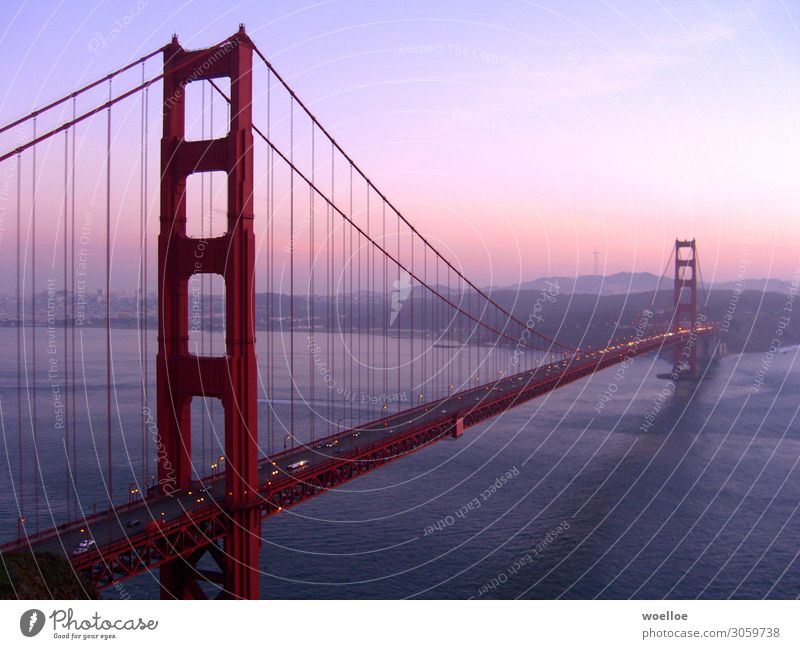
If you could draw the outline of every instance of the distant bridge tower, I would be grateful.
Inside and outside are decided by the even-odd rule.
[[[158,247],[158,287],[157,422],[165,452],[158,462],[159,483],[163,492],[191,487],[191,402],[194,397],[219,398],[224,410],[226,500],[221,504],[228,515],[223,551],[211,542],[200,554],[208,551],[220,567],[219,573],[194,568],[199,555],[171,561],[161,566],[162,597],[204,597],[197,580],[217,581],[233,597],[257,599],[260,520],[255,504],[257,492],[257,382],[254,337],[254,282],[252,86],[252,43],[241,25],[238,33],[218,47],[186,52],[174,38],[164,51],[163,98],[163,133],[161,145],[161,208]],[[226,354],[221,357],[195,356],[189,352],[188,309],[188,281],[195,273],[215,273],[225,278]],[[205,141],[185,141],[185,89],[189,82],[226,77],[230,79],[230,122],[227,136]],[[185,189],[189,174],[222,171],[227,173],[227,233],[203,240],[187,236]]]
[[[695,328],[698,314],[697,307],[697,282],[696,241],[692,240],[675,240],[674,312],[672,322],[672,330],[676,331],[680,328]],[[684,345],[675,345],[675,370],[680,370],[680,375],[684,377],[687,368],[691,377],[697,377],[698,373],[697,362],[697,348],[696,341],[692,340],[690,344]]]

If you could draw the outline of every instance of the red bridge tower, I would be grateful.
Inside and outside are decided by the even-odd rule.
[[[161,146],[161,208],[158,247],[158,298],[157,413],[158,429],[165,451],[158,463],[159,483],[164,494],[191,486],[191,401],[196,397],[219,398],[224,409],[226,510],[227,530],[224,537],[224,551],[211,543],[206,549],[221,568],[217,574],[193,568],[200,556],[172,560],[161,567],[162,597],[204,597],[197,580],[218,581],[228,596],[257,599],[260,520],[255,504],[257,492],[257,384],[254,339],[254,263],[255,247],[253,229],[252,43],[241,25],[238,33],[217,47],[196,51],[184,51],[175,36],[164,52],[163,99],[163,134]],[[215,273],[225,278],[226,352],[222,357],[195,356],[189,352],[188,281],[194,273]],[[219,171],[227,172],[227,232],[221,236],[202,240],[187,236],[185,191],[188,174]],[[204,141],[185,140],[185,87],[189,82],[226,77],[230,79],[230,122],[227,136]]]
[[[698,314],[697,307],[697,282],[696,241],[692,240],[675,240],[674,312],[672,322],[672,330],[676,332],[679,328],[688,327],[694,330],[696,326]],[[675,345],[675,371],[682,375],[688,368],[690,377],[694,378],[698,376],[697,361],[697,346],[693,339],[687,346]]]

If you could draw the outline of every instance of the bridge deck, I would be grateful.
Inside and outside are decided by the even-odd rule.
[[[452,434],[457,420],[461,418],[466,428],[559,387],[629,358],[687,341],[692,332],[684,330],[677,333],[662,333],[645,338],[637,343],[620,343],[603,350],[579,353],[568,360],[554,363],[455,394],[439,401],[423,405],[314,442],[313,446],[302,446],[259,461],[259,496],[255,504],[265,517],[297,504],[395,459]],[[137,502],[112,509],[0,546],[2,552],[20,551],[55,552],[69,556],[76,569],[85,570],[100,587],[153,568],[178,556],[188,557],[225,533],[226,527],[224,476],[216,476],[200,482],[201,486],[165,496],[152,496]],[[80,541],[88,538],[96,541],[96,547],[81,554],[73,554]],[[711,333],[714,327],[704,326],[695,330],[698,335]],[[301,461],[305,463],[300,471],[288,468]]]

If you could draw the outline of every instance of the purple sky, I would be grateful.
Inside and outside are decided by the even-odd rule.
[[[490,2],[219,2],[163,3],[140,1],[77,3],[6,1],[0,49],[6,68],[5,87],[0,96],[0,122],[4,123],[165,43],[175,31],[185,47],[205,47],[236,31],[239,22],[350,154],[404,213],[480,283],[509,284],[543,275],[591,273],[597,248],[602,271],[661,271],[675,237],[698,238],[706,281],[733,279],[742,268],[746,277],[790,278],[800,266],[800,7],[789,2],[524,2],[513,0]],[[136,218],[122,219],[115,238],[115,255],[121,269],[136,267]],[[4,273],[13,259],[13,208],[8,194],[0,194],[0,256]],[[56,229],[58,208],[43,198],[42,231],[45,260],[57,241],[46,237]],[[42,178],[38,189],[58,197],[62,181],[55,172]],[[86,201],[103,211],[103,187],[87,188]],[[58,143],[42,155],[56,163],[64,157]],[[127,205],[124,180],[115,180],[116,199]],[[138,130],[138,107],[130,107],[130,132]]]

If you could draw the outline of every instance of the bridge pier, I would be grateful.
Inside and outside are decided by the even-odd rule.
[[[160,593],[161,599],[206,599],[205,593],[199,586],[197,574],[197,570],[192,563],[178,559],[163,565],[160,569]]]
[[[707,335],[701,338],[698,342],[698,359],[700,362],[705,361],[709,363],[719,359],[727,354],[727,347],[725,342],[721,340],[718,331],[711,335]]]
[[[246,507],[236,511],[229,511],[230,519],[230,529],[224,540],[225,560],[223,579],[223,596],[241,599],[259,599],[259,574],[258,566],[260,547],[260,513],[255,507]]]

